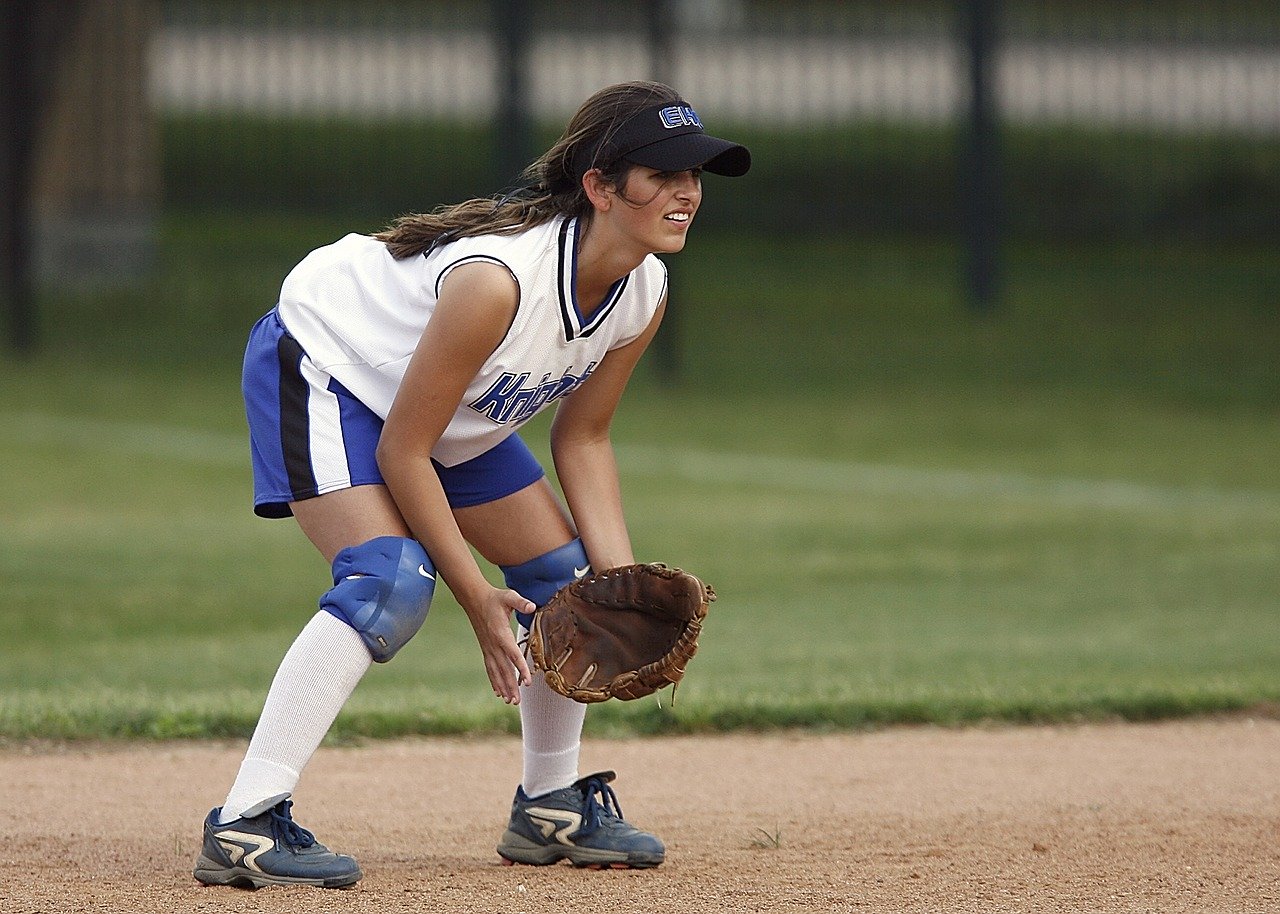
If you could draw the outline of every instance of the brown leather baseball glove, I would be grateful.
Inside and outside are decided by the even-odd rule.
[[[643,697],[682,679],[688,662],[696,652],[703,621],[715,591],[696,577],[677,568],[655,563],[620,566],[586,577],[560,589],[546,605],[535,611],[528,645],[535,669],[542,671],[549,686],[557,692],[585,704],[616,698],[627,700]]]

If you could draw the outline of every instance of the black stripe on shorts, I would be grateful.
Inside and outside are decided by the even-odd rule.
[[[293,337],[285,333],[279,339],[277,347],[280,367],[280,427],[282,451],[290,488],[295,500],[316,495],[317,485],[310,456],[309,411],[308,407],[309,386],[300,369],[300,363],[305,354],[301,347]]]

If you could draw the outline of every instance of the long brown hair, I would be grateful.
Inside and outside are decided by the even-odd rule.
[[[441,207],[427,214],[410,214],[399,217],[374,237],[384,242],[395,259],[402,259],[423,253],[442,240],[486,234],[512,234],[537,226],[563,214],[589,220],[593,210],[574,167],[575,157],[582,162],[583,156],[606,145],[610,135],[632,115],[651,105],[680,102],[680,96],[670,87],[657,82],[639,81],[612,85],[591,95],[576,112],[555,144],[523,171],[522,178],[530,183],[519,191],[496,198],[479,198]],[[624,160],[590,163],[589,168],[600,168],[605,179],[622,189],[629,166]]]

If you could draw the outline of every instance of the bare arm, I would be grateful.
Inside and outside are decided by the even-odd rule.
[[[559,480],[592,566],[598,570],[634,562],[630,537],[626,526],[615,458],[609,432],[617,405],[638,361],[656,333],[665,312],[665,297],[648,327],[636,340],[607,354],[588,380],[558,407],[551,431],[552,454]]]
[[[530,682],[530,673],[509,626],[510,611],[532,612],[534,606],[513,591],[494,588],[484,577],[459,530],[431,460],[431,452],[453,416],[470,382],[504,337],[514,317],[519,295],[514,281],[506,270],[488,262],[460,265],[446,278],[437,306],[411,360],[384,427],[377,450],[378,464],[397,507],[467,614],[481,647],[487,672],[496,694],[509,703],[519,703],[518,684]]]

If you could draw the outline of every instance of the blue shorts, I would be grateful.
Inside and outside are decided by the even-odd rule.
[[[254,483],[254,511],[258,516],[275,518],[291,516],[290,503],[358,485],[385,485],[374,455],[384,422],[335,379],[315,366],[272,311],[259,320],[252,330],[245,355],[242,384],[250,435]],[[513,434],[485,453],[450,468],[432,460],[451,507],[460,508],[491,502],[529,486],[545,475],[543,468],[518,435]]]

